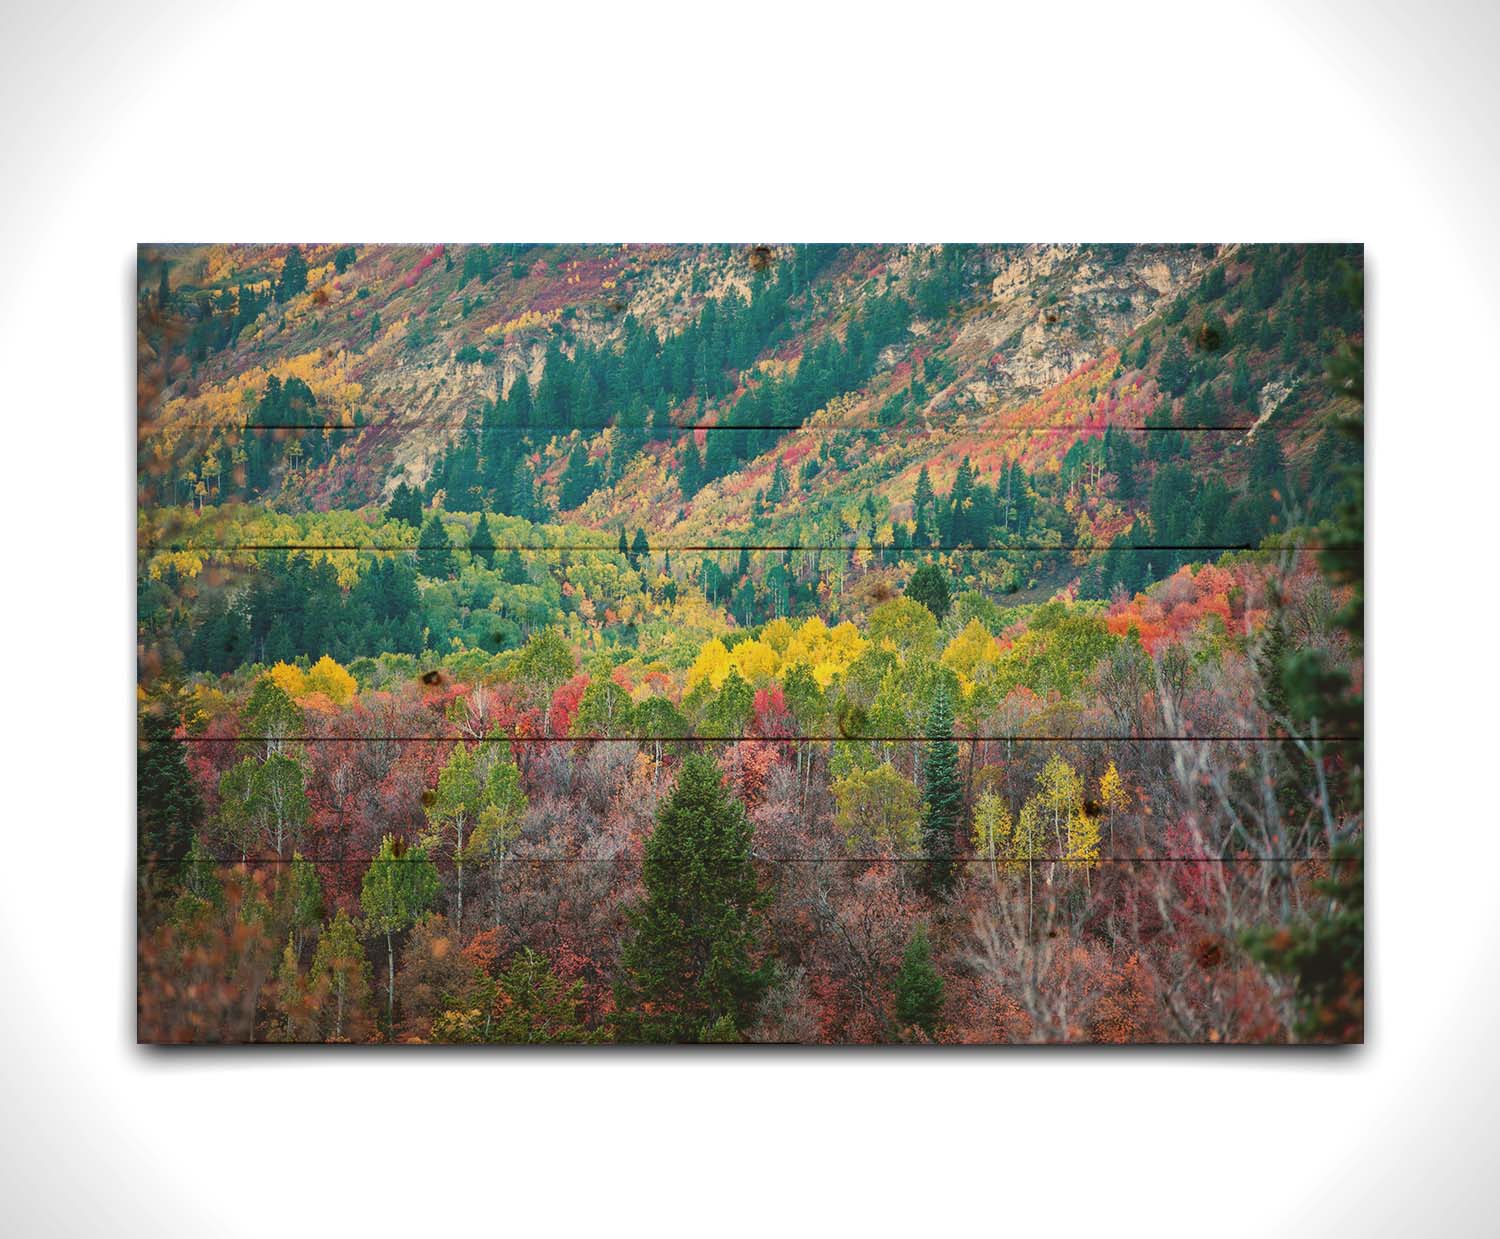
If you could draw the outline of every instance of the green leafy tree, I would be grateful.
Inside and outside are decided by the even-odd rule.
[[[579,1012],[583,983],[558,977],[547,957],[528,947],[518,951],[508,968],[497,979],[488,995],[489,1011],[474,1007],[444,1012],[433,1025],[433,1040],[451,1043],[538,1044],[587,1044],[604,1040],[605,1030],[589,1028]]]
[[[252,845],[262,841],[280,857],[289,845],[295,847],[308,821],[310,808],[305,788],[305,771],[295,760],[281,753],[272,753],[262,762],[248,756],[221,775],[219,787],[221,805],[216,834],[246,860]]]
[[[408,848],[393,836],[386,835],[363,878],[361,890],[361,905],[368,931],[385,939],[388,964],[387,1005],[387,1034],[394,1030],[394,937],[409,927],[432,903],[439,889],[439,874],[421,846]]]
[[[1036,864],[1045,857],[1045,807],[1039,797],[1033,796],[1025,802],[1015,824],[1007,854],[1007,868],[1022,867],[1025,871],[1027,885],[1028,921],[1028,936],[1032,931],[1034,916],[1034,893]]]
[[[517,662],[517,677],[543,709],[543,731],[550,735],[552,697],[556,690],[575,673],[576,664],[572,648],[556,629],[548,628],[532,634],[520,652]]]
[[[1004,798],[994,792],[984,792],[975,803],[972,835],[977,854],[989,861],[992,879],[998,878],[998,859],[1003,855],[1012,835],[1013,825],[1010,813]]]
[[[511,846],[520,835],[529,802],[520,784],[519,770],[507,754],[492,765],[485,781],[485,801],[481,809],[468,846],[468,858],[490,872],[493,914],[496,930],[500,927],[504,864]]]
[[[211,838],[240,856],[241,861],[247,860],[251,846],[255,843],[258,832],[258,824],[254,814],[254,781],[260,765],[254,758],[247,757],[221,774],[218,786],[219,810],[210,827]]]
[[[277,892],[280,907],[278,911],[290,930],[295,955],[301,959],[308,932],[322,922],[324,914],[324,896],[315,865],[295,850]]]
[[[715,738],[736,738],[745,734],[754,706],[754,688],[732,666],[704,717],[703,728],[699,734]]]
[[[454,923],[455,933],[462,934],[466,833],[478,820],[488,800],[485,786],[476,768],[473,754],[464,742],[454,743],[447,762],[439,775],[437,787],[424,805],[424,813],[433,832],[423,843],[437,848],[449,843],[455,867],[455,904]]]
[[[310,972],[310,982],[316,991],[326,995],[324,1006],[324,1035],[326,1040],[338,1042],[348,1040],[350,1031],[367,1020],[366,1012],[370,993],[370,966],[353,921],[345,911],[340,910],[319,938]]]
[[[288,740],[300,734],[304,725],[302,710],[283,689],[268,676],[262,676],[256,683],[246,704],[241,713],[241,734],[252,742],[261,746],[265,758],[282,753]]]
[[[727,791],[720,771],[709,756],[691,753],[683,762],[674,787],[658,811],[656,827],[646,842],[642,873],[645,897],[630,913],[630,936],[624,948],[616,988],[616,1025],[622,1040],[641,1042],[692,1042],[712,1035],[723,1020],[739,1031],[747,1026],[772,974],[769,961],[758,963],[765,898],[757,883],[750,857],[751,829],[742,804]]]
[[[674,747],[689,733],[689,722],[667,697],[651,696],[636,707],[635,724],[639,738],[651,741],[653,764],[653,786],[657,785],[669,743]]]
[[[904,1029],[919,1029],[929,1039],[934,1037],[943,1002],[945,986],[941,975],[933,962],[930,943],[925,927],[917,926],[904,952],[902,964],[894,984],[897,1022]]]
[[[854,769],[831,785],[837,809],[835,820],[851,853],[872,847],[903,855],[910,854],[921,842],[921,797],[913,783],[898,772],[889,761],[868,770]]]
[[[613,678],[610,667],[605,663],[593,669],[573,721],[572,734],[579,737],[618,737],[633,734],[635,727],[635,706],[628,692]]]
[[[306,773],[301,764],[285,754],[273,754],[261,765],[253,785],[256,812],[262,824],[262,832],[279,857],[299,841],[310,817],[310,806],[305,788]]]

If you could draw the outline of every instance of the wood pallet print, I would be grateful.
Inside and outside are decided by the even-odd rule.
[[[630,1044],[1344,1043],[1363,1040],[1363,249],[1355,245],[318,244],[142,245],[138,252],[138,1039],[148,1043]]]

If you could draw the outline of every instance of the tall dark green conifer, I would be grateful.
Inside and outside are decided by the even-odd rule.
[[[672,791],[658,810],[657,823],[646,843],[642,874],[646,897],[630,913],[631,935],[624,949],[616,985],[616,1027],[621,1040],[643,1042],[683,1042],[732,1039],[751,1023],[756,1005],[770,980],[770,962],[758,962],[763,900],[750,859],[751,829],[742,804],[726,790],[721,772],[709,756],[695,753],[685,757]]]
[[[420,492],[406,483],[400,482],[394,492],[385,513],[385,519],[389,521],[402,521],[417,529],[422,523],[422,501]]]
[[[940,622],[946,617],[951,605],[951,595],[947,575],[934,563],[928,562],[919,566],[906,586],[905,596],[924,605]]]
[[[294,245],[288,250],[277,290],[278,301],[286,301],[306,290],[307,283],[308,268],[300,247]]]
[[[925,927],[918,925],[904,952],[902,965],[894,984],[897,1022],[902,1029],[918,1028],[930,1038],[934,1035],[943,1002],[945,985],[941,975],[933,963],[930,944]]]
[[[516,585],[529,583],[530,579],[525,563],[517,548],[512,547],[507,558],[504,570],[504,579],[507,584]]]
[[[924,789],[923,844],[928,863],[925,867],[929,885],[936,893],[945,894],[951,890],[955,876],[956,837],[962,814],[962,790],[958,768],[957,746],[952,737],[954,717],[948,680],[944,676],[939,681],[928,718],[923,773]]]
[[[471,540],[470,548],[473,555],[488,568],[493,568],[496,549],[496,545],[485,513],[481,511],[479,523]]]
[[[517,461],[512,482],[509,509],[510,514],[531,521],[536,518],[535,472],[528,458],[523,457]]]
[[[914,499],[914,514],[919,520],[924,509],[933,502],[934,495],[927,467],[924,463],[920,471],[915,490]]]
[[[691,499],[701,488],[704,481],[702,460],[693,434],[689,433],[686,437],[678,476],[679,486],[684,500]]]
[[[450,540],[438,513],[434,512],[423,526],[418,538],[417,564],[419,571],[430,578],[445,579],[453,575],[456,569]]]
[[[586,501],[598,485],[597,472],[590,463],[587,449],[580,443],[573,448],[559,484],[559,505],[561,510],[570,510],[576,508]]]
[[[202,803],[185,761],[184,745],[176,740],[175,733],[181,721],[175,709],[164,707],[143,713],[140,723],[141,741],[137,770],[138,820],[138,853],[141,860],[175,862],[186,856],[203,813]]]

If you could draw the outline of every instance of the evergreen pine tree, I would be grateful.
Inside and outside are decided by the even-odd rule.
[[[926,867],[928,883],[936,893],[945,894],[951,890],[955,876],[954,854],[962,807],[962,790],[958,768],[957,746],[952,737],[954,717],[948,681],[944,676],[938,682],[926,728],[926,749],[923,766],[924,794],[923,845],[929,863]]]
[[[1158,371],[1158,382],[1162,391],[1171,396],[1179,396],[1186,390],[1191,367],[1180,335],[1173,334],[1170,338],[1161,358]]]
[[[513,477],[509,507],[509,514],[528,520],[534,520],[536,516],[535,477],[534,470],[529,459],[523,457],[516,464]]]
[[[925,926],[917,926],[905,950],[902,965],[894,983],[897,1022],[903,1028],[918,1028],[930,1038],[934,1035],[944,996],[944,982],[932,959],[930,944]]]
[[[404,481],[399,483],[393,494],[385,513],[385,520],[390,521],[401,521],[415,528],[422,524],[422,501],[420,493]]]
[[[493,568],[496,549],[496,545],[485,513],[481,512],[480,519],[471,541],[470,548],[473,555],[488,568]]]
[[[940,622],[946,617],[951,605],[951,594],[946,574],[936,564],[930,562],[920,565],[906,586],[905,596],[925,606]]]
[[[934,495],[927,467],[924,463],[920,471],[915,490],[914,499],[915,516],[920,523],[922,512],[932,503]]]
[[[678,479],[681,492],[684,499],[691,499],[701,488],[704,481],[702,460],[693,434],[689,433],[686,437]]]
[[[631,935],[623,950],[616,988],[616,1026],[621,1040],[644,1042],[688,1042],[722,1037],[726,1022],[735,1032],[749,1025],[756,1005],[770,980],[770,962],[756,963],[764,899],[750,860],[751,828],[742,805],[727,789],[713,758],[698,752],[685,757],[672,790],[658,811],[656,827],[646,842],[642,873],[645,897],[630,913]]]
[[[138,853],[141,860],[175,862],[187,855],[203,813],[203,806],[185,760],[184,745],[175,738],[181,720],[174,708],[165,707],[144,713],[141,720],[141,743],[137,767]]]
[[[284,302],[304,291],[307,285],[308,268],[300,247],[294,245],[288,250],[277,290],[277,299]]]
[[[1238,359],[1232,373],[1231,398],[1238,407],[1253,410],[1254,391],[1248,366],[1242,353]]]
[[[434,512],[423,526],[418,539],[417,564],[419,570],[423,575],[436,579],[445,579],[454,575],[455,567],[450,540],[438,513]]]
[[[529,583],[529,578],[524,561],[517,548],[512,547],[507,558],[504,570],[504,579],[507,584],[516,585]]]
[[[595,489],[598,481],[596,471],[590,463],[587,450],[580,442],[574,448],[568,459],[559,487],[559,505],[562,510],[575,509],[585,502]]]

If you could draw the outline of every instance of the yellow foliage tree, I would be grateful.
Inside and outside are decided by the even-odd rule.
[[[1037,782],[1042,806],[1049,812],[1054,832],[1054,839],[1059,849],[1063,848],[1063,825],[1082,809],[1083,781],[1076,772],[1059,754],[1053,753],[1046,762]]]
[[[1108,815],[1109,829],[1109,845],[1111,856],[1116,855],[1113,825],[1113,820],[1116,813],[1128,807],[1130,799],[1114,762],[1110,761],[1100,781],[1100,801]]]
[[[719,638],[712,638],[702,646],[696,659],[688,671],[686,679],[686,688],[689,693],[699,684],[705,681],[715,690],[721,687],[730,669],[729,651]]]
[[[998,876],[998,859],[1009,846],[1013,829],[1013,822],[1007,805],[1001,796],[991,791],[981,795],[975,805],[972,832],[976,852],[990,862],[992,879]]]
[[[306,695],[308,691],[306,675],[299,667],[279,661],[267,672],[267,676],[290,697],[295,698]]]
[[[777,617],[765,626],[762,631],[761,640],[771,646],[778,654],[784,656],[787,652],[794,636],[794,630],[790,622],[785,617]]]
[[[832,789],[837,807],[835,822],[844,834],[846,845],[851,853],[870,847],[904,856],[913,853],[920,845],[921,797],[915,785],[887,762],[870,770],[856,770],[833,783]]]
[[[1069,867],[1073,869],[1082,868],[1087,876],[1088,871],[1099,861],[1100,835],[1097,818],[1080,811],[1070,817],[1067,827],[1067,841],[1065,857]]]
[[[1026,801],[1015,824],[1007,854],[1007,868],[1017,869],[1024,867],[1026,873],[1028,897],[1028,936],[1031,932],[1034,906],[1034,883],[1036,863],[1044,857],[1045,810],[1040,798],[1033,796]]]
[[[323,655],[305,675],[306,692],[322,692],[336,704],[342,706],[349,704],[357,690],[357,684],[353,676],[342,666],[328,655]]]
[[[771,645],[759,640],[749,640],[736,645],[729,655],[730,664],[751,686],[762,687],[777,675],[781,661],[776,651]]]
[[[977,619],[971,619],[964,629],[952,639],[943,651],[941,662],[968,680],[974,680],[981,665],[994,662],[999,656],[998,642]]]

